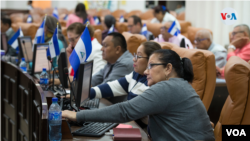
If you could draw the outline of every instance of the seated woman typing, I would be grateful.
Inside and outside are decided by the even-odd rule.
[[[195,91],[189,83],[192,83],[193,77],[193,70],[191,62],[188,58],[181,59],[179,55],[175,52],[170,50],[161,49],[154,52],[150,57],[147,70],[144,73],[147,77],[149,88],[141,94],[131,100],[113,105],[102,109],[94,110],[84,110],[79,112],[67,111],[62,111],[62,116],[71,120],[80,122],[85,121],[112,122],[117,122],[122,123],[141,118],[149,114],[149,125],[148,127],[152,140],[205,140],[207,141],[214,140],[214,135],[211,124],[204,105]]]
[[[137,54],[134,54],[134,60],[133,58],[134,64],[133,63],[134,69],[134,71],[124,77],[114,81],[91,88],[90,95],[90,99],[95,98],[107,98],[121,96],[127,95],[127,100],[129,100],[141,94],[146,90],[149,88],[147,83],[147,79],[145,74],[144,76],[144,72],[146,69],[149,57],[154,51],[161,49],[161,47],[158,43],[154,42],[145,42],[140,45],[137,50]],[[148,122],[148,117],[144,117],[139,120],[135,121],[143,128],[147,127]],[[122,96],[121,98],[125,99]]]

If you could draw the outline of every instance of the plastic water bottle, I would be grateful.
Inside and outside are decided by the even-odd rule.
[[[43,68],[43,70],[41,74],[40,75],[40,85],[43,90],[47,90],[47,89],[49,82],[48,77],[48,73],[46,72],[46,68]]]
[[[61,108],[58,104],[57,101],[59,100],[55,97],[53,98],[52,99],[52,103],[49,109],[49,140],[52,141],[60,141],[62,137],[61,131],[62,117],[61,119],[62,115]]]
[[[19,66],[22,70],[23,72],[27,72],[27,65],[25,61],[25,58],[22,58],[22,60]]]

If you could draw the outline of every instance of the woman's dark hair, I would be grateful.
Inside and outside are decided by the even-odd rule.
[[[161,63],[165,63],[167,65],[169,63],[171,63],[175,71],[179,77],[184,79],[191,83],[192,83],[194,75],[193,73],[193,69],[191,61],[187,58],[183,58],[181,59],[179,55],[174,51],[166,49],[159,49],[161,50],[157,50],[152,54],[157,54],[159,56],[158,58]]]
[[[116,20],[112,15],[106,15],[104,19],[104,22],[108,29],[113,25],[115,26]]]
[[[57,27],[57,22],[58,24],[58,37],[60,41],[62,41],[63,44],[65,48],[68,46],[65,38],[63,34],[62,35],[62,31],[61,26],[59,22],[55,17],[47,15],[46,17],[45,24],[45,25],[47,29],[50,33],[54,34],[55,30]]]
[[[88,15],[87,14],[85,6],[83,3],[78,3],[75,9],[75,14],[79,17],[83,19],[83,23],[85,23],[85,19],[86,20]]]
[[[144,46],[144,51],[148,58],[149,58],[152,53],[157,50],[161,49],[161,46],[156,42],[148,41],[141,44],[142,45]]]
[[[155,7],[154,8],[154,13],[159,14],[157,13],[162,12],[162,13],[164,16],[167,11],[169,14],[169,10],[164,6],[159,5]]]
[[[1,20],[3,24],[8,24],[9,26],[10,27],[11,27],[12,21],[11,20],[7,15],[1,14]]]
[[[73,32],[78,35],[81,35],[84,30],[85,30],[86,26],[86,24],[78,23],[80,22],[74,22],[76,23],[72,23],[67,29],[67,33],[69,31]],[[94,28],[90,25],[88,25],[89,35],[90,33],[91,39],[94,35]]]

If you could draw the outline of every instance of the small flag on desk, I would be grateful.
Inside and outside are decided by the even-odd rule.
[[[94,20],[96,25],[99,25],[100,23],[99,19],[96,15],[94,18]]]
[[[180,31],[176,23],[176,21],[174,21],[168,31],[171,35],[178,36],[179,33],[180,35]]]
[[[66,22],[68,19],[68,15],[65,15],[65,17],[63,18]]]
[[[145,36],[146,36],[148,31],[147,32],[147,27],[145,23],[142,28],[141,33]]]
[[[54,8],[53,13],[52,15],[58,20],[59,19],[58,12],[57,8]]]
[[[112,25],[109,30],[108,33],[108,34],[114,32],[114,25]]]
[[[85,29],[77,43],[69,58],[69,61],[74,71],[74,78],[76,78],[77,72],[78,69],[80,64],[86,61],[90,55],[92,51],[92,46],[91,39],[88,28],[86,28]],[[86,27],[89,25],[87,23]]]
[[[30,14],[27,19],[27,23],[32,23],[32,16]]]
[[[51,58],[53,58],[59,55],[60,53],[58,39],[57,35],[58,33],[58,25],[57,23],[57,28],[56,28],[54,33],[52,37],[50,42],[49,43],[49,49],[47,51],[47,56],[51,56]]]
[[[18,30],[12,37],[8,42],[8,43],[12,48],[16,49],[17,53],[19,52],[18,41],[18,37],[23,37],[23,33],[20,27]]]
[[[123,15],[121,15],[119,21],[121,23],[125,22],[124,21],[124,19]]]
[[[44,19],[44,20],[39,28],[36,33],[33,46],[34,48],[34,44],[45,43],[45,37],[44,28],[46,19],[46,15]],[[32,49],[33,51],[33,48]]]

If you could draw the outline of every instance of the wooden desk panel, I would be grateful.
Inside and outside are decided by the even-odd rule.
[[[2,79],[1,88],[1,110],[2,126],[1,124],[2,135],[1,140],[10,141],[17,141],[21,140],[30,141],[48,141],[48,126],[47,122],[48,112],[47,99],[48,99],[54,96],[53,93],[43,92],[39,84],[35,82],[33,78],[28,74],[21,71],[18,67],[14,65],[1,60],[1,75]]]
[[[1,67],[2,65],[1,72],[2,79],[1,84],[1,108],[2,106],[1,112],[2,124],[1,128],[2,132],[2,136],[1,140],[16,140],[17,134],[17,92],[18,82],[17,77],[18,79],[17,72],[18,72],[17,68],[13,65],[6,62],[1,61]]]

